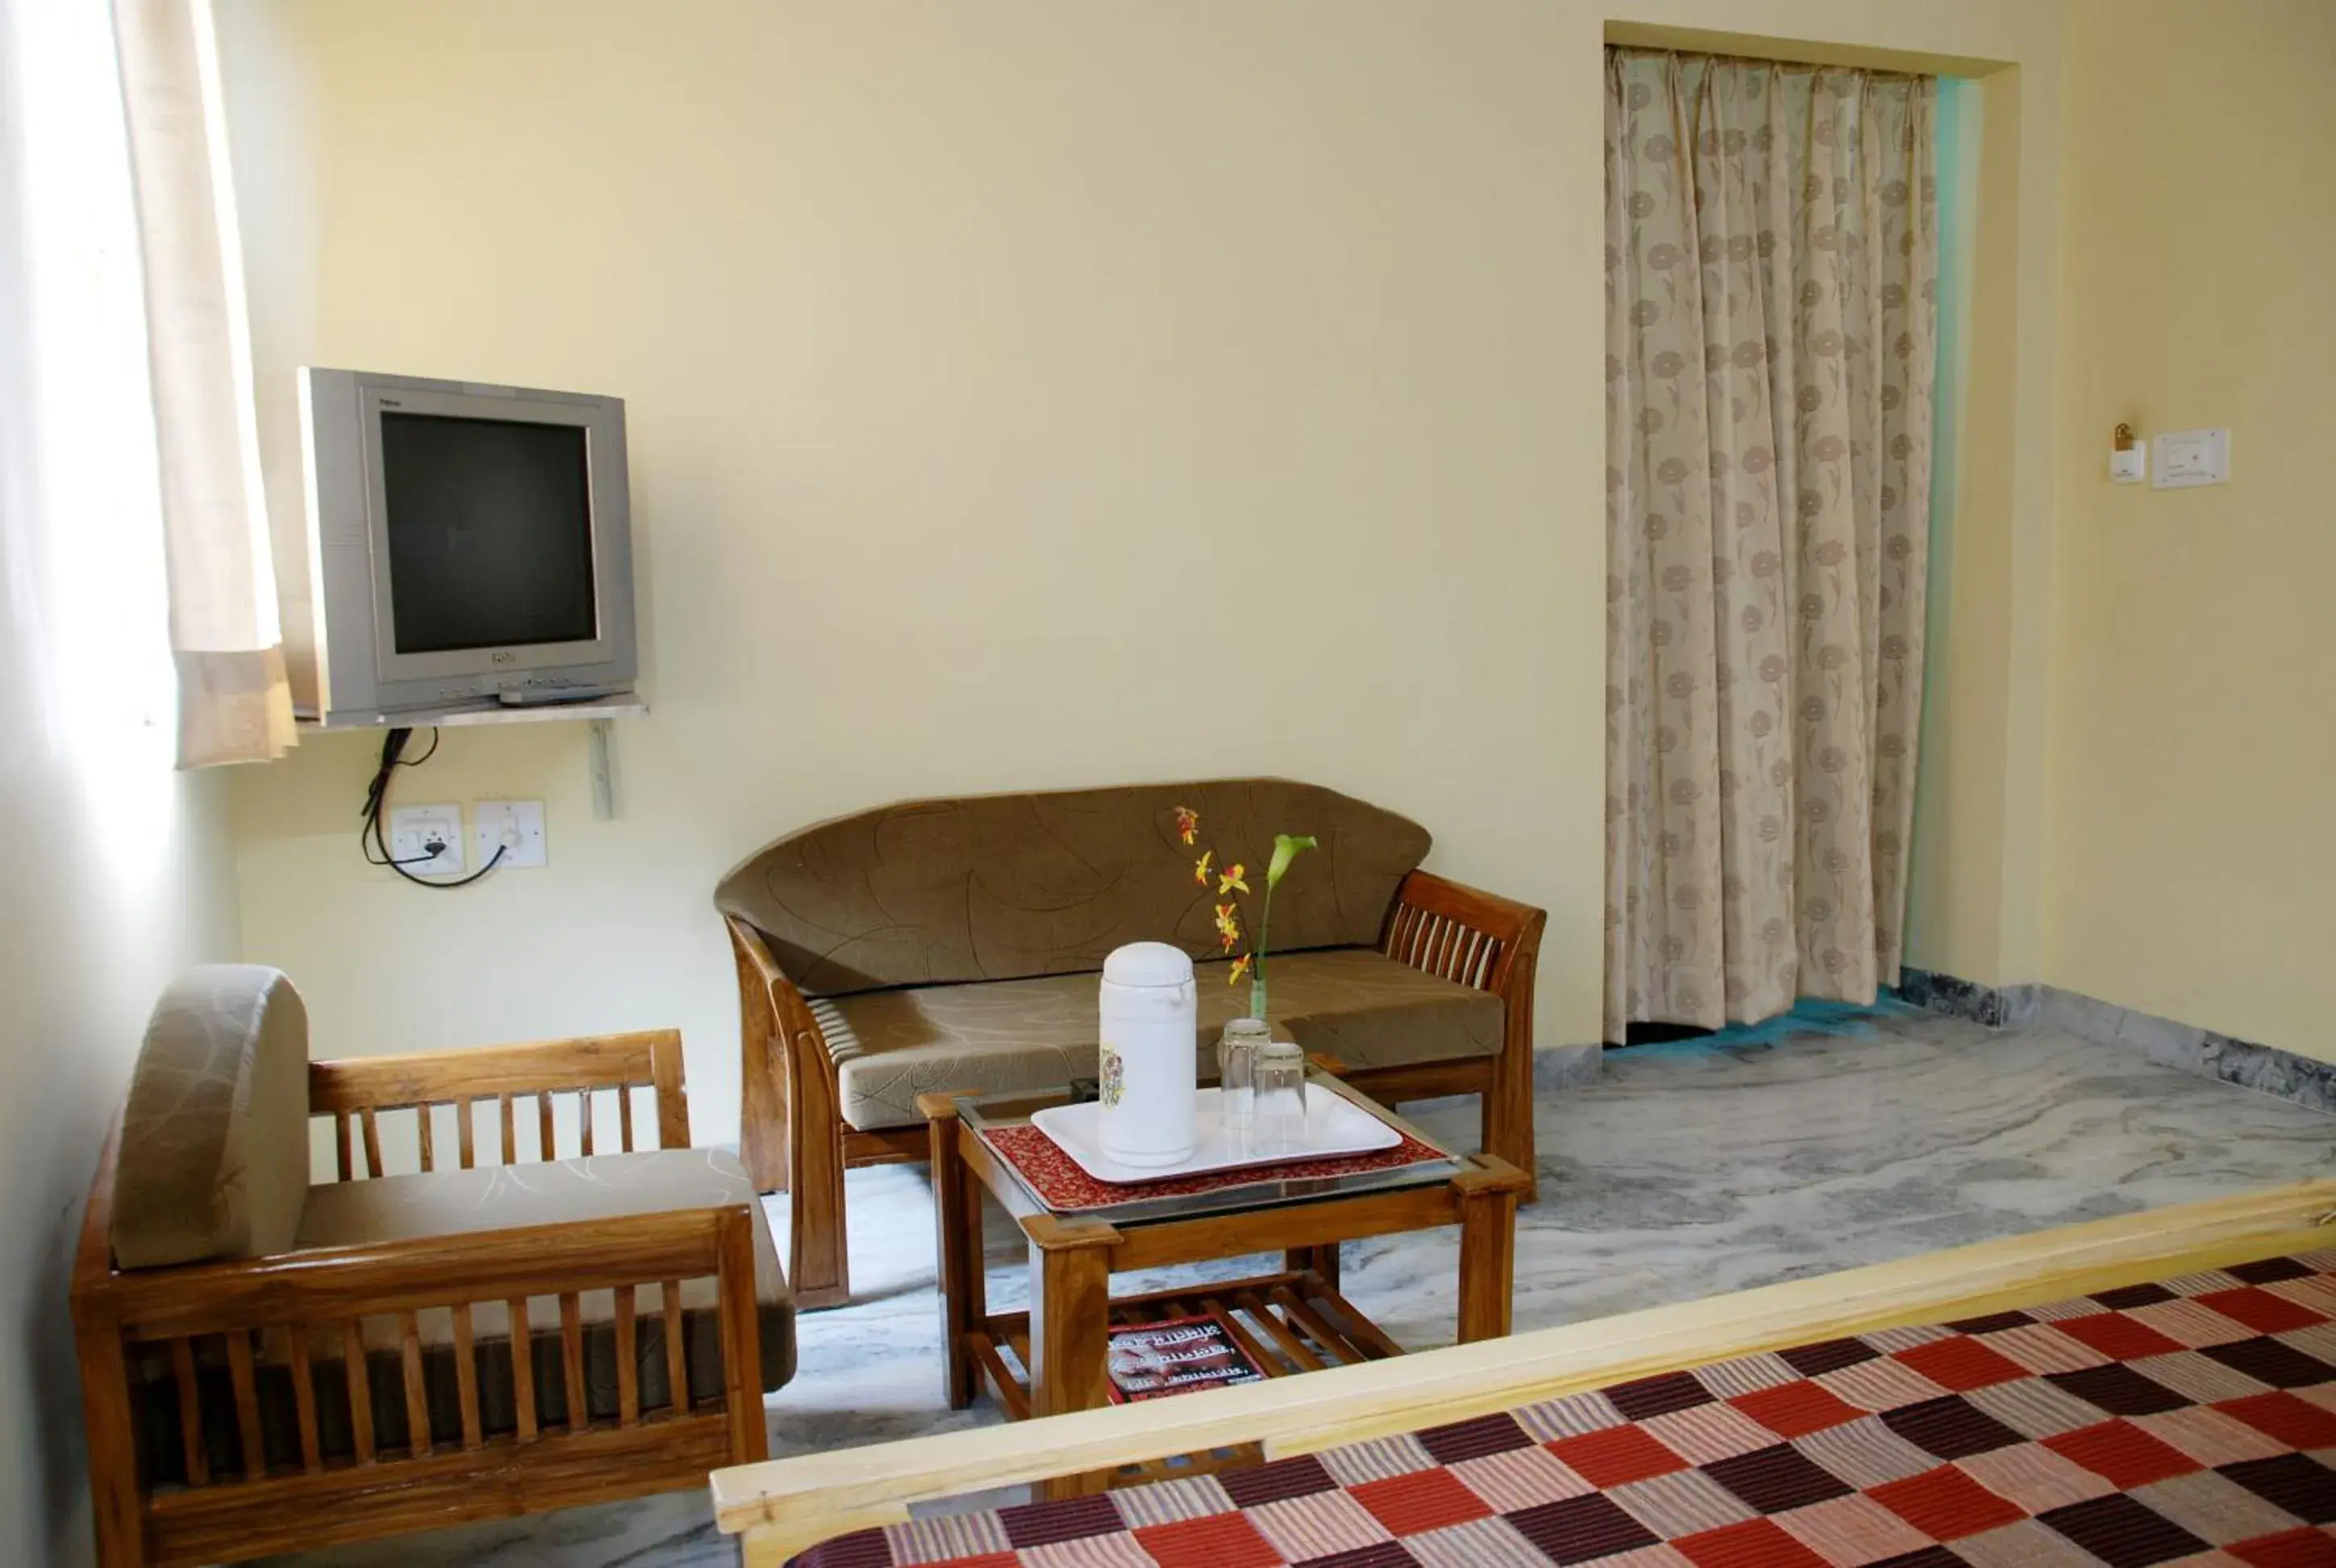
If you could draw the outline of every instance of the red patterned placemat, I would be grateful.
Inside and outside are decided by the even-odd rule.
[[[1091,1176],[1039,1128],[1027,1125],[982,1128],[979,1135],[1049,1208],[1058,1213],[1078,1213],[1153,1199],[1210,1193],[1270,1182],[1373,1174],[1424,1163],[1449,1161],[1451,1156],[1406,1133],[1397,1146],[1363,1154],[1243,1168],[1134,1183],[1110,1183]]]

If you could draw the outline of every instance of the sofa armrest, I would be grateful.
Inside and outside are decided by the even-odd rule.
[[[1406,877],[1391,909],[1381,942],[1382,953],[1412,967],[1514,1001],[1521,989],[1529,1003],[1531,980],[1547,914],[1542,910],[1416,870]]]
[[[822,1063],[826,1058],[825,1040],[801,989],[778,966],[761,933],[736,916],[725,916],[739,966],[742,1003],[760,1002],[767,1008],[764,1022],[783,1031],[779,1043],[784,1048],[800,1041],[815,1048]]]
[[[815,1135],[831,1137],[839,1115],[835,1107],[835,1068],[824,1034],[799,987],[781,970],[760,932],[737,916],[725,916],[735,958],[740,991],[742,1066],[740,1154],[759,1192],[794,1189],[798,1150],[793,1128],[821,1129]]]
[[[753,1208],[741,1203],[299,1250],[268,1257],[111,1273],[107,1282],[117,1322],[126,1337],[144,1340],[260,1329],[298,1321],[336,1325],[354,1316],[391,1315],[466,1302],[493,1302],[714,1276],[751,1313],[754,1301]]]
[[[1546,911],[1416,870],[1406,877],[1388,918],[1381,950],[1387,956],[1435,975],[1498,996],[1504,1004],[1503,1035],[1491,1084],[1483,1095],[1484,1145],[1531,1176],[1537,1176],[1533,1124],[1533,1066],[1534,984]],[[1537,1197],[1537,1184],[1524,1201]]]

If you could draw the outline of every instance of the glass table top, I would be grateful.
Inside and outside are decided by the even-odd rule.
[[[1436,1152],[1437,1157],[1406,1165],[1340,1174],[1290,1177],[1278,1175],[1272,1164],[1227,1174],[1228,1184],[1199,1193],[1131,1198],[1125,1202],[1073,1211],[1053,1211],[1008,1159],[992,1155],[1035,1212],[1061,1212],[1070,1218],[1097,1220],[1118,1225],[1167,1222],[1345,1197],[1366,1193],[1441,1184],[1464,1169],[1465,1159],[1387,1109],[1318,1069],[1309,1073],[1309,1095],[1330,1094],[1341,1096]],[[961,1122],[978,1135],[999,1128],[1026,1126],[1036,1111],[1075,1102],[1074,1093],[1068,1089],[959,1097],[955,1103]]]

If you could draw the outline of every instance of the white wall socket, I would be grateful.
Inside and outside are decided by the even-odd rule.
[[[441,876],[460,873],[465,869],[461,808],[453,804],[425,804],[392,807],[389,815],[389,854],[407,873],[422,876]]]
[[[482,867],[494,858],[498,849],[504,851],[498,868],[531,868],[546,866],[548,856],[544,821],[544,803],[539,800],[496,800],[475,802],[472,808],[472,834],[477,861]]]

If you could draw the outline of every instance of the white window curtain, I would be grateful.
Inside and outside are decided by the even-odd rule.
[[[1617,49],[1608,52],[1606,89],[1609,579],[1607,1038],[1642,1020],[1716,1027],[1781,1013],[1800,995],[1866,1003],[1898,978],[1922,684],[1935,337],[1934,78]]]
[[[166,549],[170,641],[179,683],[178,765],[182,768],[268,760],[296,744],[261,482],[241,265],[212,22],[209,0],[114,0],[114,18],[136,198]]]

